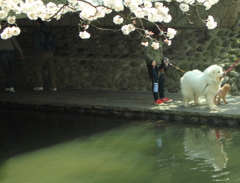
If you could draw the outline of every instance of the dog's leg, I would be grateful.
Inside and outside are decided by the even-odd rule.
[[[221,97],[219,95],[218,97],[217,104],[220,104]]]
[[[220,104],[220,99],[219,95],[215,95],[214,99],[214,103],[219,104]]]
[[[187,97],[183,97],[183,106],[185,107],[189,107],[189,101]]]
[[[209,109],[213,110],[216,109],[216,105],[214,103],[214,97],[211,95],[207,95],[206,97],[206,101],[209,107]]]
[[[201,105],[200,100],[199,102],[199,97],[195,96],[194,97],[194,101],[195,105]]]
[[[226,96],[224,96],[223,99],[224,103],[227,104],[229,103],[226,101]]]
[[[222,97],[219,96],[218,99],[218,104],[221,104],[221,102],[220,102],[222,98]]]
[[[217,95],[215,95],[214,99],[214,103],[218,103],[216,101]]]

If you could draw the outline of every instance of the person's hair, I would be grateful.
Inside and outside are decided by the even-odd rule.
[[[156,26],[155,24],[152,30],[153,33],[155,34],[152,36],[158,40],[160,40],[158,39],[162,36],[158,34],[160,34],[160,30],[163,31],[165,31],[165,29],[164,25],[160,23],[156,23]]]
[[[44,25],[44,21],[40,18],[39,18],[35,21],[38,22],[40,25]]]

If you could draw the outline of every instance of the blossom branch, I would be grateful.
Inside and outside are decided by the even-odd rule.
[[[68,0],[65,2],[58,1],[62,4],[56,4],[50,0],[49,1],[39,0],[12,0],[7,3],[9,4],[4,3],[0,4],[0,19],[7,19],[8,23],[17,25],[15,23],[16,16],[22,13],[26,15],[29,19],[34,20],[40,18],[44,21],[49,21],[53,19],[59,20],[66,13],[74,12],[79,14],[80,21],[78,25],[79,29],[79,36],[83,39],[90,38],[90,33],[86,32],[90,25],[97,29],[105,31],[119,31],[121,30],[124,35],[128,35],[135,30],[139,32],[142,37],[149,36],[150,33],[146,29],[142,20],[146,20],[156,26],[159,23],[171,23],[172,17],[169,13],[169,8],[165,4],[169,5],[170,3],[178,4],[180,10],[188,16],[187,12],[189,11],[190,7],[195,6],[195,7],[202,6],[206,7],[206,11],[209,9],[220,0],[213,0],[209,1],[203,0],[164,0],[168,3],[160,2],[155,2],[153,3],[149,0],[102,0],[102,3],[94,3],[90,0]],[[101,18],[105,18],[107,14],[109,14],[114,11],[117,15],[113,17],[113,21],[116,25],[120,25],[121,29],[116,29],[102,28],[96,25],[97,20]],[[203,20],[200,16],[198,9],[196,7],[197,14],[201,20],[205,23],[209,29],[214,29],[217,25],[212,16],[209,16],[207,20]],[[167,38],[168,40],[173,39],[177,31],[171,28],[168,28],[167,33],[159,29],[161,34]],[[18,27],[14,34],[8,29],[3,33],[1,33],[1,38],[6,39],[12,36],[17,32],[20,33],[20,29]],[[140,26],[137,28],[136,21],[140,22]],[[9,16],[11,12],[16,15]],[[188,19],[189,23],[192,23],[189,18]],[[128,10],[127,14],[124,10]]]

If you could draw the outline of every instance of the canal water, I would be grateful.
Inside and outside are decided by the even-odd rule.
[[[0,183],[199,183],[222,182],[240,182],[240,130],[236,128],[193,125],[170,121],[146,121],[119,119],[112,119],[89,117],[72,114],[42,112],[30,111],[12,111],[2,109],[0,112],[1,119],[0,128]]]

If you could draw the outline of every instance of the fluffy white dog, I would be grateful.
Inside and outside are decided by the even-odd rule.
[[[216,65],[211,65],[203,72],[202,72],[198,70],[194,70],[186,72],[181,79],[181,90],[183,97],[183,103],[184,107],[188,107],[189,106],[189,102],[193,100],[195,104],[196,105],[200,105],[199,98],[201,96],[205,96],[206,100],[206,102],[211,110],[216,108],[215,104],[214,103],[214,98],[221,86],[221,84],[225,75],[225,74],[220,66]]]

